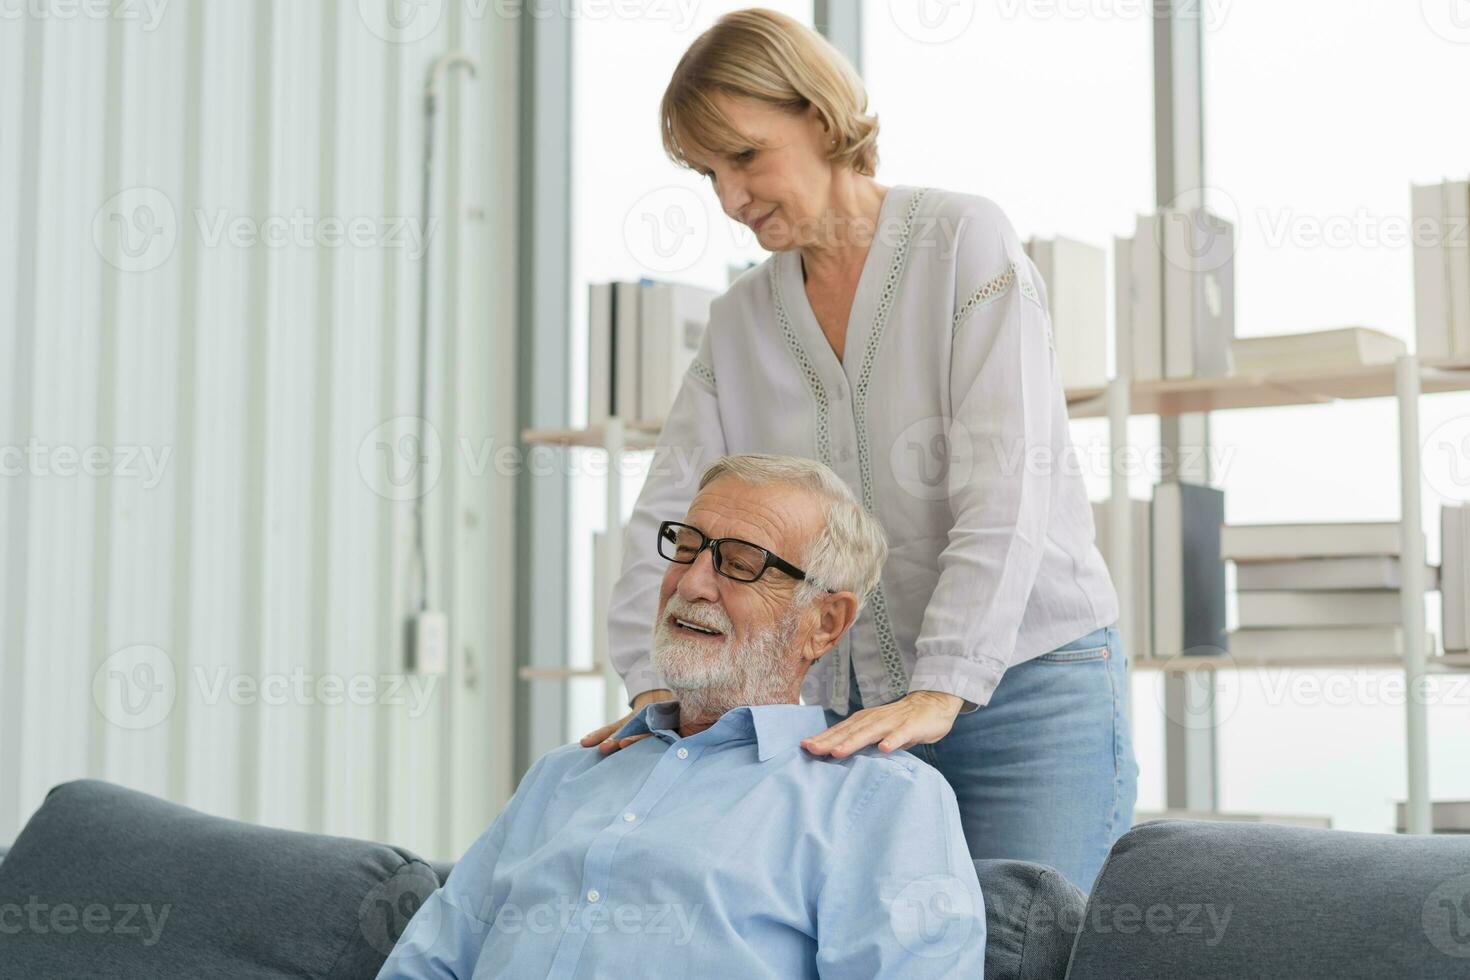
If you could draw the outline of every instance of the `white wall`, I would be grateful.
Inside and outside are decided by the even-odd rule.
[[[511,477],[483,467],[485,448],[514,444],[514,282],[516,23],[483,4],[424,4],[396,29],[371,2],[154,0],[94,18],[84,5],[27,1],[0,22],[0,294],[0,704],[0,841],[12,839],[52,785],[81,776],[113,780],[205,810],[279,826],[388,840],[432,857],[457,856],[510,794]],[[424,72],[435,56],[458,46],[480,61],[478,81],[455,78],[441,107],[431,257],[430,422],[439,436],[421,456],[434,485],[424,498],[431,602],[451,615],[450,676],[404,675],[401,625],[415,597],[408,427],[384,421],[417,414],[419,243]]]

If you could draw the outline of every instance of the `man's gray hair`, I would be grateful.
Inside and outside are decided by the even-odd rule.
[[[723,456],[703,472],[699,485],[700,491],[721,477],[732,476],[751,486],[783,484],[818,494],[827,502],[825,525],[800,558],[784,556],[807,572],[807,579],[800,584],[794,601],[800,605],[828,590],[855,592],[861,609],[878,581],[888,550],[885,532],[877,520],[865,511],[846,483],[823,463],[799,457],[773,454],[752,453]]]

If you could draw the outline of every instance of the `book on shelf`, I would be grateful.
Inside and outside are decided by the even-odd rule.
[[[593,283],[589,285],[588,384],[588,425],[595,426],[604,423],[613,413],[613,333],[612,306],[613,283]]]
[[[1431,827],[1433,833],[1470,833],[1470,801],[1431,801]],[[1398,801],[1396,805],[1396,828],[1398,833],[1407,833],[1407,810],[1405,801]]]
[[[616,282],[613,289],[614,373],[614,409],[616,414],[627,421],[644,417],[639,401],[641,381],[640,305],[643,282]]]
[[[693,285],[646,280],[594,283],[589,286],[588,391],[588,425],[599,425],[615,414],[627,421],[658,419],[666,414],[701,341],[715,293]]]
[[[1241,628],[1230,633],[1230,654],[1240,660],[1309,661],[1371,660],[1404,656],[1404,639],[1402,626],[1389,626],[1353,626],[1298,628]],[[1426,632],[1426,655],[1433,655],[1437,640],[1432,632]]]
[[[1155,657],[1167,658],[1179,655],[1212,655],[1227,650],[1225,569],[1221,553],[1221,528],[1224,518],[1224,494],[1220,489],[1182,481],[1172,481],[1155,485],[1151,511],[1153,631],[1152,644]]]
[[[1221,377],[1231,373],[1231,343],[1234,333],[1234,228],[1230,223],[1202,208],[1168,209],[1137,217],[1133,238],[1115,238],[1115,289],[1119,358],[1126,358],[1133,380],[1148,381],[1164,378]]]
[[[1399,522],[1325,522],[1319,523],[1240,524],[1226,525],[1221,532],[1222,555],[1227,559],[1242,562],[1309,557],[1398,556],[1401,552],[1401,526]]]
[[[1470,239],[1467,223],[1470,219],[1470,180],[1448,180],[1441,183],[1411,186],[1412,240],[1417,354],[1422,358],[1439,358],[1470,355]]]
[[[1131,499],[1130,527],[1131,545],[1127,557],[1131,580],[1132,604],[1132,636],[1123,637],[1132,657],[1147,659],[1153,657],[1151,636],[1153,619],[1151,567],[1152,555],[1151,538],[1150,501],[1145,499]],[[1111,573],[1115,573],[1118,558],[1111,554],[1109,527],[1109,501],[1092,501],[1096,543]]]
[[[709,317],[711,303],[717,294],[710,290],[678,283],[654,282],[644,288],[641,299],[640,419],[658,419],[667,415],[685,375],[699,348]]]
[[[1128,318],[1130,326],[1133,380],[1148,381],[1161,379],[1164,375],[1164,354],[1162,265],[1160,240],[1162,219],[1157,215],[1140,215],[1137,219],[1134,236],[1129,242],[1129,257],[1126,261],[1131,274],[1132,287],[1128,295],[1132,306]]]
[[[1236,567],[1236,593],[1275,590],[1354,590],[1399,589],[1402,581],[1399,559],[1391,556],[1366,555],[1337,558],[1292,558],[1277,560],[1240,561]],[[1439,570],[1436,566],[1425,565],[1425,589],[1439,588]]]
[[[1058,235],[1055,239],[1033,238],[1027,242],[1026,251],[1045,283],[1058,365],[1064,388],[1099,387],[1106,384],[1106,252],[1094,246]]]
[[[1248,375],[1297,371],[1329,370],[1392,362],[1408,350],[1403,340],[1371,328],[1351,326],[1332,329],[1299,333],[1234,339],[1232,346],[1234,367],[1237,374]]]
[[[1470,506],[1461,504],[1441,507],[1441,580],[1442,584],[1441,625],[1445,650],[1460,652],[1470,649],[1470,576],[1467,572],[1467,558],[1470,554]]]
[[[1402,623],[1400,591],[1380,589],[1376,590],[1289,590],[1237,592],[1238,623],[1241,629],[1256,628],[1290,628],[1348,626],[1390,626]]]
[[[1203,208],[1186,209],[1166,209],[1159,214],[1162,221],[1164,372],[1166,378],[1221,377],[1231,373],[1231,341],[1234,334],[1233,225]]]
[[[1117,376],[1125,376],[1135,380],[1139,380],[1139,365],[1135,364],[1135,347],[1133,321],[1136,288],[1132,271],[1132,239],[1119,236],[1114,236],[1114,261],[1115,355]]]

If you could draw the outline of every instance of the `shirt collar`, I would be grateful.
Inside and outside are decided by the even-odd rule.
[[[823,731],[828,727],[825,712],[822,705],[782,704],[735,707],[727,712],[710,728],[692,737],[715,743],[754,737],[757,743],[758,760],[762,762],[799,744],[802,739]],[[667,734],[670,740],[678,739],[679,703],[675,700],[650,703],[626,722],[612,738],[616,739],[644,733]]]

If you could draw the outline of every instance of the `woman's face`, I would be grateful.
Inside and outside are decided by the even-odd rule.
[[[822,217],[828,213],[834,165],[827,158],[831,139],[813,107],[797,114],[755,100],[718,93],[713,96],[742,138],[751,139],[750,145],[724,156],[692,152],[688,155],[696,170],[708,178],[727,216],[752,228],[761,246],[769,251],[782,251],[823,239]]]

